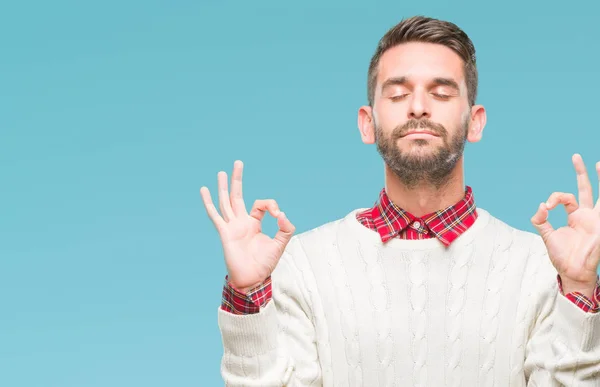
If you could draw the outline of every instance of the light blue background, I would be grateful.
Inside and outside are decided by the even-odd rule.
[[[222,351],[216,316],[225,271],[218,236],[205,213],[197,189],[207,184],[214,196],[218,170],[230,171],[235,158],[246,162],[244,194],[249,207],[257,198],[275,198],[300,232],[341,217],[354,208],[371,206],[383,184],[383,167],[375,147],[362,145],[356,125],[356,111],[365,101],[366,70],[377,41],[386,30],[402,18],[420,13],[454,21],[470,35],[477,47],[480,76],[480,101],[488,108],[488,123],[482,142],[466,146],[467,183],[474,188],[477,204],[514,226],[533,231],[528,219],[552,191],[577,191],[570,156],[575,152],[582,153],[597,192],[594,164],[599,159],[600,129],[597,118],[599,81],[597,6],[546,5],[520,1],[489,6],[479,2],[375,2],[301,2],[285,6],[278,2],[116,1],[82,2],[13,2],[0,8],[0,385],[58,387],[107,386],[222,386],[219,370]],[[562,208],[551,215],[555,225],[564,225],[565,217]],[[275,221],[268,219],[266,231],[273,234]]]

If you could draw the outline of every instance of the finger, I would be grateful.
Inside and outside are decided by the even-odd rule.
[[[202,198],[205,208],[209,217],[213,223],[217,231],[221,232],[226,223],[223,219],[219,214],[212,201],[210,193],[207,187],[200,187],[200,194]]]
[[[537,211],[531,219],[531,222],[541,236],[544,241],[546,241],[548,237],[554,230],[552,226],[548,220],[548,216],[549,212],[546,203],[541,203]]]
[[[233,212],[236,216],[243,215],[247,215],[245,204],[243,199],[242,186],[243,163],[239,160],[234,161],[234,165],[231,182],[231,203]]]
[[[278,205],[275,200],[271,199],[263,199],[261,200],[256,200],[250,213],[250,216],[254,218],[259,221],[262,221],[267,210],[273,217],[277,218],[280,212]]]
[[[583,208],[592,208],[594,204],[592,186],[584,163],[582,157],[578,154],[574,154],[572,160],[576,171],[577,177],[579,196],[579,205]]]
[[[284,212],[280,212],[277,218],[277,222],[279,229],[274,238],[274,240],[280,244],[283,249],[290,240],[293,235],[295,231],[295,227],[289,220],[286,216]]]
[[[570,193],[558,192],[554,192],[556,193],[551,194],[546,204],[547,209],[550,210],[554,209],[557,205],[561,204],[565,206],[567,214],[570,214],[579,208],[579,206],[574,195]]]
[[[598,192],[599,198],[594,208],[595,210],[600,211],[600,162],[597,162],[596,165],[596,169],[598,177],[599,183]]]
[[[225,172],[221,171],[218,174],[218,192],[220,209],[223,216],[224,220],[228,222],[230,220],[234,218],[234,214],[231,205],[228,192],[227,175]]]

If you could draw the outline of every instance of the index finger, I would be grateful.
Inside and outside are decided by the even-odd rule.
[[[575,154],[572,158],[575,168],[577,176],[578,187],[579,195],[579,206],[583,208],[591,208],[594,206],[592,186],[588,176],[586,168],[582,158],[580,154]]]

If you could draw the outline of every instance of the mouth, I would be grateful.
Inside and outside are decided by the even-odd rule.
[[[429,131],[425,130],[423,131],[413,131],[409,132],[401,137],[401,138],[422,139],[430,139],[435,137],[439,137],[439,135],[435,134],[436,133]]]

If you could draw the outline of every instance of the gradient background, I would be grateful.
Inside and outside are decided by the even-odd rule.
[[[488,122],[482,142],[466,146],[466,182],[474,188],[477,204],[515,227],[533,231],[528,219],[552,191],[577,192],[571,154],[582,153],[598,194],[593,165],[600,157],[597,112],[600,77],[598,66],[598,4],[566,5],[546,11],[547,3],[511,2],[491,6],[476,2],[392,2],[312,1],[283,5],[278,2],[117,1],[93,2],[60,1],[13,2],[0,8],[0,315],[0,385],[58,387],[107,386],[222,386],[219,370],[222,351],[216,316],[225,271],[219,238],[205,212],[197,189],[206,184],[215,198],[217,171],[230,172],[235,158],[245,161],[245,197],[248,207],[258,198],[275,198],[300,232],[344,216],[349,210],[372,205],[383,185],[383,167],[375,147],[362,144],[356,124],[357,108],[364,103],[367,65],[380,36],[402,18],[420,13],[454,21],[471,36],[477,48],[480,74],[480,102],[488,108]],[[565,224],[564,209],[551,214],[555,226]],[[266,232],[275,233],[275,222],[269,217]]]

